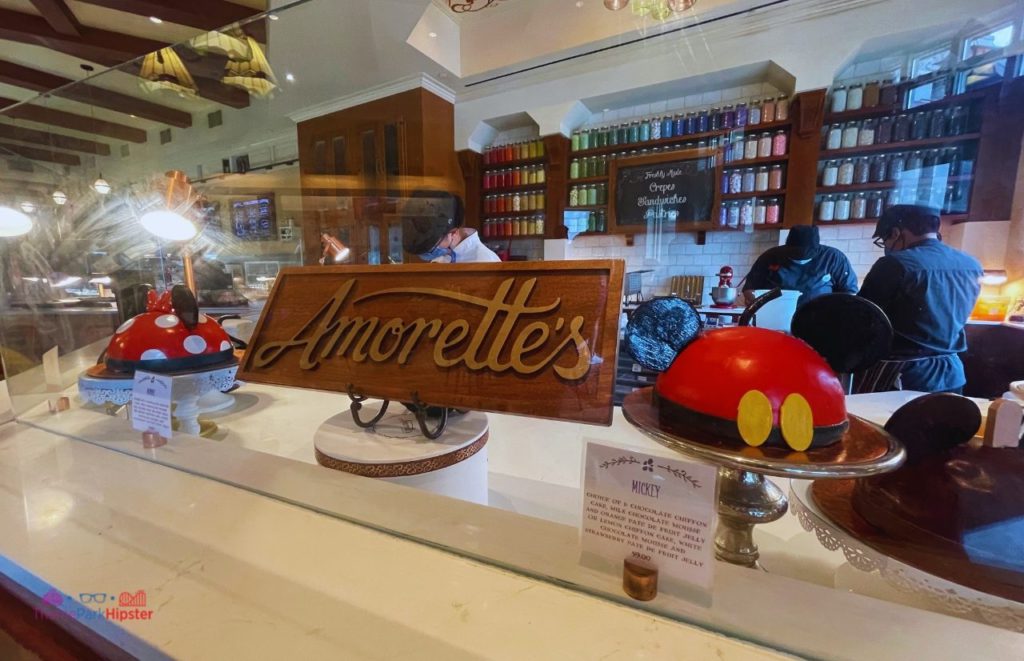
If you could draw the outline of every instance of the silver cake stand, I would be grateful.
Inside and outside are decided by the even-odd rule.
[[[626,419],[653,440],[677,452],[718,466],[719,479],[718,510],[719,519],[715,539],[716,558],[724,561],[749,567],[758,567],[759,551],[753,539],[754,525],[775,521],[786,513],[788,506],[786,494],[764,476],[803,479],[860,478],[892,471],[903,463],[905,456],[902,446],[879,427],[860,418],[850,415],[850,428],[840,441],[829,446],[798,453],[785,448],[761,447],[740,447],[710,435],[703,435],[695,430],[678,428],[659,419],[658,405],[653,399],[653,386],[627,394],[622,407]]]

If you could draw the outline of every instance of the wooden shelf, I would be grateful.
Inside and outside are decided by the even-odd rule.
[[[546,189],[546,183],[540,183],[538,184],[528,184],[517,186],[497,188],[486,188],[482,189],[483,195],[485,196],[519,192],[542,191]]]
[[[607,236],[608,232],[605,230],[589,230],[574,234],[573,238],[583,237],[590,236]]]
[[[721,167],[725,169],[730,169],[758,165],[784,162],[789,160],[789,154],[784,155],[765,157],[762,158],[735,160],[727,163],[722,162]]]
[[[609,177],[607,175],[603,176],[598,176],[592,177],[571,179],[571,178],[567,180],[567,185],[570,186],[589,183],[598,183],[608,181]]]
[[[780,189],[772,191],[751,192],[729,193],[724,193],[720,196],[722,200],[729,200],[755,198],[763,198],[782,197],[786,195],[786,189]]]
[[[653,147],[680,146],[688,142],[694,142],[704,139],[727,136],[738,133],[773,131],[790,127],[792,122],[788,120],[752,125],[744,127],[704,132],[640,142],[613,145],[582,150],[569,153],[569,160],[582,157],[586,157],[636,149],[649,149]]]
[[[545,215],[544,209],[538,209],[540,210],[524,211],[514,211],[502,212],[484,213],[482,217],[485,219],[512,218],[521,217],[527,217],[541,215]]]
[[[887,181],[885,182],[871,182],[863,184],[840,185],[825,187],[827,186],[819,186],[816,191],[816,195],[842,194],[843,193],[868,191],[883,190],[888,190],[897,187],[898,182]],[[972,175],[945,178],[946,183],[954,183],[974,180]]]
[[[588,211],[607,210],[608,206],[606,203],[602,205],[588,205],[566,206],[564,211]]]
[[[931,138],[919,140],[887,143],[868,146],[847,148],[832,150],[821,150],[821,160],[839,160],[847,156],[892,151],[913,151],[973,141],[980,139],[981,133],[970,133],[957,136],[938,138]]]
[[[508,161],[503,163],[498,163],[486,165],[483,166],[484,171],[488,171],[501,170],[523,166],[538,165],[546,165],[546,157],[541,157],[528,159]]]
[[[885,116],[895,114],[902,112],[898,106],[883,106],[879,105],[871,108],[862,108],[858,110],[840,112],[836,113],[826,113],[824,120],[824,124],[826,127],[832,124],[849,122]]]
[[[815,219],[814,225],[825,226],[876,225],[879,219],[850,220],[844,221],[822,221]],[[941,219],[945,221],[950,221],[954,223],[962,222],[967,220],[968,215],[966,214],[941,214]]]
[[[522,235],[506,237],[502,236],[493,236],[485,237],[481,235],[481,240],[489,242],[499,242],[521,240],[541,240],[545,238],[545,234],[535,234],[531,235]]]

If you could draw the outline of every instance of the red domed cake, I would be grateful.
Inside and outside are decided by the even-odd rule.
[[[788,447],[798,451],[829,445],[839,440],[849,427],[843,389],[828,363],[806,343],[785,333],[753,327],[733,327],[706,332],[687,345],[657,380],[655,392],[662,421],[675,427],[691,427],[721,438],[752,446]]]
[[[115,332],[106,349],[104,363],[107,371],[112,373],[131,374],[137,369],[158,372],[176,372],[200,369],[233,363],[234,358],[232,342],[219,323],[197,311],[193,297],[189,311],[175,309],[170,290],[158,297],[155,292],[149,291],[146,311],[124,322]]]

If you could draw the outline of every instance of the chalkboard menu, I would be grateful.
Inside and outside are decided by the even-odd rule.
[[[254,240],[269,240],[276,237],[276,221],[274,199],[273,194],[265,194],[254,199],[244,200],[237,200],[232,203],[232,218],[233,232],[239,239]]]
[[[611,163],[610,178],[612,185],[611,197],[610,230],[622,233],[644,232],[655,217],[661,222],[668,218],[677,223],[710,223],[716,192],[716,171],[711,157],[714,152],[709,150],[688,150],[686,151],[617,160]]]

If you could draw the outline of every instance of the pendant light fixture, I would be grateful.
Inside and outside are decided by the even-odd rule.
[[[189,41],[190,47],[200,53],[213,53],[227,56],[230,60],[242,61],[249,60],[252,55],[249,45],[245,42],[235,37],[216,31],[212,31],[197,36]]]
[[[56,190],[52,195],[53,202],[58,206],[62,206],[66,203],[68,199],[66,194],[60,190]]]
[[[97,193],[101,195],[106,195],[110,193],[112,189],[110,184],[104,179],[101,172],[99,177],[92,185],[92,189]]]
[[[198,231],[194,223],[186,216],[194,206],[196,197],[185,173],[178,171],[170,171],[166,173],[167,180],[164,184],[163,192],[163,202],[141,216],[140,223],[147,231],[156,236],[169,241],[185,241],[195,237]]]
[[[659,20],[666,20],[674,13],[681,13],[691,9],[696,5],[697,0],[631,0],[604,0],[604,6],[611,11],[618,11],[630,5],[634,14],[642,17],[646,16]]]
[[[21,210],[26,214],[31,214],[35,212],[36,208],[34,203],[30,201],[23,201],[20,205]]]
[[[102,172],[99,172],[99,178],[91,185],[92,189],[97,193],[104,196],[111,192],[111,186],[103,177]],[[90,117],[93,123],[95,123],[95,105],[91,98],[93,87],[91,85],[86,88],[90,98]],[[94,66],[87,64],[83,64],[79,67],[86,72],[87,78],[94,70]],[[56,193],[53,198],[56,202]]]
[[[248,60],[240,62],[228,61],[225,70],[224,83],[244,89],[251,94],[258,97],[268,97],[277,86],[277,81],[262,49],[256,40],[246,35],[245,40],[249,47],[251,55]]]
[[[179,56],[171,48],[167,47],[146,55],[143,59],[139,75],[141,79],[140,86],[147,92],[171,91],[182,97],[195,98],[199,92],[194,80]]]
[[[0,206],[0,237],[14,237],[23,235],[32,230],[34,224],[32,220],[29,216],[22,212],[7,206]]]

